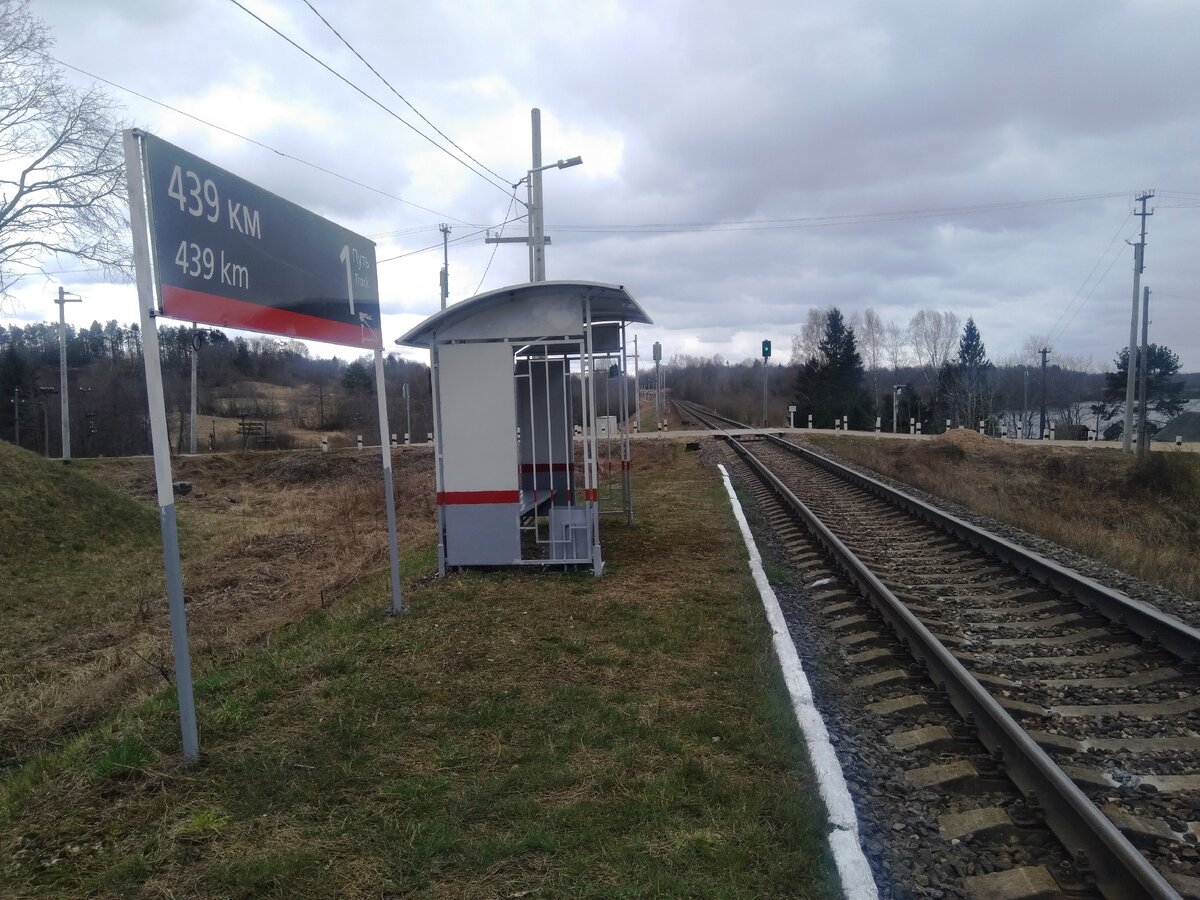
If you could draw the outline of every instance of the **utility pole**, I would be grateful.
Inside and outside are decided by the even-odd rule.
[[[1040,414],[1038,440],[1042,440],[1046,433],[1047,404],[1046,399],[1047,361],[1047,357],[1049,352],[1048,348],[1043,348],[1038,351],[1041,356],[1041,368],[1042,372]]]
[[[1134,245],[1134,277],[1132,297],[1132,312],[1128,353],[1126,399],[1123,429],[1123,450],[1128,453],[1132,453],[1133,409],[1135,394],[1135,363],[1137,352],[1138,305],[1140,289],[1140,277],[1144,268],[1144,256],[1146,240],[1146,218],[1154,213],[1146,209],[1147,201],[1154,196],[1154,191],[1147,191],[1135,199],[1141,203],[1141,211],[1134,214],[1141,217],[1141,234],[1139,242]]]
[[[19,411],[20,404],[22,401],[19,396],[19,386],[14,386],[12,402],[14,414],[14,427],[15,431],[14,438],[14,443],[16,447],[20,448]]]
[[[411,426],[411,410],[410,389],[409,385],[406,381],[402,386],[402,393],[405,404],[406,416],[406,438],[405,443],[408,444],[414,443]]]
[[[65,464],[71,461],[69,405],[67,381],[67,368],[65,318],[65,304],[69,302],[81,302],[82,298],[75,294],[69,295],[61,285],[58,290],[58,296],[55,302],[59,305],[60,382],[61,421],[62,443],[62,460]],[[47,435],[47,459],[48,457],[48,433]]]
[[[635,374],[635,389],[634,393],[635,405],[635,430],[640,433],[640,402],[639,379],[639,367],[638,344],[637,334],[633,336],[634,348],[634,356],[635,364],[634,368]]]
[[[1024,366],[1024,395],[1022,411],[1021,428],[1021,434],[1022,438],[1028,438],[1028,398],[1029,376],[1028,366]]]
[[[897,433],[898,429],[897,425],[898,419],[898,407],[900,394],[904,387],[902,384],[895,384],[893,388],[893,434]]]
[[[523,183],[527,185],[527,199],[524,204],[527,211],[527,238],[492,237],[489,231],[485,238],[485,243],[526,243],[528,250],[530,283],[546,281],[544,248],[551,243],[544,230],[544,213],[542,195],[542,171],[553,168],[562,169],[582,164],[582,158],[578,156],[567,159],[561,159],[546,165],[542,165],[540,109],[534,107],[531,111],[532,166],[524,178],[511,185],[514,191]]]
[[[545,282],[544,227],[542,200],[542,174],[540,170],[542,165],[540,109],[534,107],[531,111],[532,161],[529,183],[529,219],[531,254],[531,282]]]
[[[655,386],[655,400],[656,426],[661,432],[662,414],[661,392],[662,388],[661,365],[662,352],[661,343],[656,341],[653,345],[653,360],[655,364],[656,383]]]
[[[1137,455],[1139,459],[1143,460],[1147,458],[1149,450],[1149,437],[1147,431],[1147,390],[1149,357],[1148,344],[1148,322],[1150,289],[1147,285],[1143,292],[1141,343],[1139,358],[1139,369],[1138,438]]]
[[[50,450],[48,421],[49,395],[57,393],[57,389],[49,386],[39,386],[38,389],[42,396],[42,403],[44,418],[44,455],[46,459],[50,458]]]
[[[448,238],[451,228],[445,223],[439,224],[439,229],[443,236],[444,265],[440,273],[441,303],[441,309],[445,311],[448,301]]]

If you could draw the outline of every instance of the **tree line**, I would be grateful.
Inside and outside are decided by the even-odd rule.
[[[720,358],[673,357],[666,374],[677,395],[706,404],[751,424],[763,421],[763,379],[768,383],[768,423],[787,422],[787,406],[795,405],[795,425],[828,428],[844,423],[854,430],[895,429],[906,432],[920,422],[923,433],[938,433],[950,427],[984,428],[988,433],[1033,437],[1053,423],[1061,433],[1086,438],[1088,428],[1123,413],[1128,359],[1127,349],[1120,350],[1109,373],[1097,372],[1091,361],[1055,354],[1044,340],[1031,336],[1020,353],[995,363],[988,355],[983,336],[971,316],[964,323],[953,311],[919,310],[906,325],[884,321],[870,308],[848,320],[837,307],[809,309],[800,333],[793,337],[790,362],[764,372],[762,360],[749,360],[734,366]],[[1174,416],[1184,408],[1185,380],[1179,374],[1179,359],[1168,347],[1149,345],[1148,410],[1161,420]],[[1120,438],[1122,423],[1119,419],[1101,428],[1100,438]],[[1039,415],[1044,391],[1047,422]],[[1049,350],[1043,371],[1040,350]]]
[[[242,417],[266,424],[271,446],[286,447],[291,430],[373,433],[377,426],[373,367],[368,361],[313,358],[302,342],[264,337],[230,337],[218,329],[166,326],[159,328],[160,360],[174,449],[184,449],[186,425],[190,410],[190,372],[193,353],[197,359],[197,393],[199,417]],[[83,456],[150,453],[142,338],[138,324],[123,325],[114,320],[81,328],[65,327],[73,455]],[[0,437],[54,457],[61,453],[58,325],[41,322],[23,326],[0,327]],[[401,434],[406,426],[404,386],[408,387],[413,432],[419,440],[432,430],[429,371],[426,365],[390,355],[385,358],[385,382],[392,430]],[[208,448],[208,438],[201,438],[201,449]],[[271,391],[271,385],[290,389]]]

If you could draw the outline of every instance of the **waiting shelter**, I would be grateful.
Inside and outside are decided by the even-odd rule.
[[[437,504],[439,572],[458,566],[589,565],[598,576],[603,569],[599,533],[600,515],[616,513],[632,523],[627,373],[626,326],[652,321],[623,287],[592,282],[547,281],[510,286],[474,296],[434,314],[395,343],[429,349],[431,358]],[[602,502],[598,461],[597,382],[620,375],[617,425],[621,480],[618,503]]]

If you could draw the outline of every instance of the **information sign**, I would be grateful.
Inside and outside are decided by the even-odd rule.
[[[213,325],[373,349],[382,348],[375,243],[150,134],[140,133],[148,193],[149,229],[161,313],[174,318]]]

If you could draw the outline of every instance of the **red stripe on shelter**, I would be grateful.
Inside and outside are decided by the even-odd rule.
[[[372,349],[382,349],[382,338],[380,330],[336,321],[191,290],[171,285],[163,285],[161,289],[163,312],[171,317],[213,325]]]
[[[438,492],[436,500],[438,505],[458,505],[515,504],[520,502],[520,492],[516,490],[491,490],[487,491],[450,491]]]

